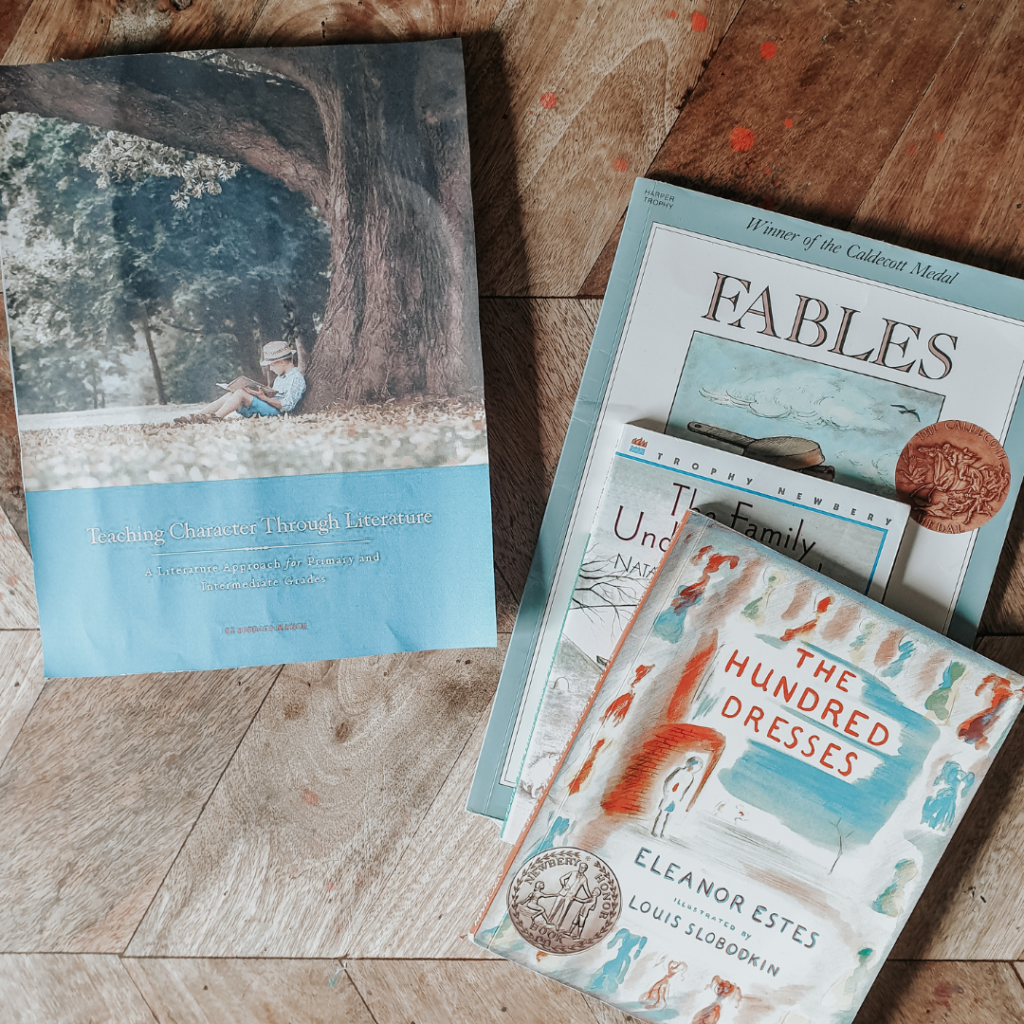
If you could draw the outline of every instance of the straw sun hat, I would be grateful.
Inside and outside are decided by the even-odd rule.
[[[263,357],[260,362],[260,366],[267,366],[274,362],[284,359],[289,359],[294,354],[295,350],[289,347],[287,343],[282,341],[273,341],[264,345],[263,350]]]

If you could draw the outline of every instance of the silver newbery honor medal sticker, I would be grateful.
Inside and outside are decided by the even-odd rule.
[[[583,951],[599,943],[614,927],[621,909],[621,891],[617,880],[609,865],[592,853],[574,848],[561,848],[544,851],[525,862],[515,874],[507,893],[508,914],[518,933],[531,945],[548,953],[565,955]]]

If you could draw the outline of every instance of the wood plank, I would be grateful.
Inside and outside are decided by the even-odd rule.
[[[1019,3],[1001,4],[985,4],[970,23],[872,185],[852,224],[857,230],[942,257],[953,258],[1015,276],[1024,273],[1024,197],[1019,186],[1024,170],[1024,113],[1012,95],[1019,85],[1019,66],[1024,57],[1024,14]],[[1024,508],[1018,503],[981,626],[982,633],[1024,633]]]
[[[17,427],[5,307],[2,289],[0,287],[0,508],[27,549],[28,545],[27,523],[20,457],[20,442]],[[5,532],[0,527],[0,536]]]
[[[853,1024],[920,1024],[924,1021],[940,1021],[944,1024],[976,1024],[979,1020],[999,1024],[1024,1020],[1024,992],[1010,964],[948,962],[914,963],[889,961],[883,968]]]
[[[8,0],[0,7],[0,61],[1,61],[29,7],[33,0]]]
[[[155,1018],[116,955],[28,954],[0,954],[0,1005],[5,1024],[77,1024],[108,1022],[115,1024],[155,1024]]]
[[[410,961],[364,960],[348,962],[348,972],[378,1024],[403,1024],[440,1021],[453,1024],[595,1024],[586,996],[505,960],[481,961]]]
[[[1024,844],[1024,718],[1010,734],[947,849],[892,953],[896,959],[1012,960],[1024,958],[1024,890],[1021,886],[1019,852]],[[1024,637],[991,637],[979,642],[980,653],[1018,672],[1024,671]]]
[[[38,630],[38,614],[35,595],[32,563],[25,546],[0,507],[0,629]],[[18,475],[18,488],[20,492],[20,464],[16,471]],[[5,482],[0,479],[0,492],[5,491]]]
[[[402,864],[411,839],[491,701],[500,662],[494,649],[405,654],[285,667],[128,948],[130,955],[189,956],[275,956],[308,957],[359,955],[374,936],[360,936],[360,945],[344,946],[339,938],[350,918],[361,914],[379,879],[388,877]],[[438,877],[449,867],[429,860],[416,869]]]
[[[489,440],[496,571],[498,589],[499,631],[511,630],[533,553],[540,524],[601,304],[571,299],[484,299],[480,306]]]
[[[375,1024],[343,966],[338,960],[212,959],[126,959],[122,962],[161,1024],[297,1024],[323,1024],[328,1021],[342,1021],[346,1024]]]
[[[1017,276],[1024,270],[1024,198],[1020,185],[1024,164],[1024,113],[1014,94],[1019,90],[1019,68],[1024,56],[1024,13],[1019,2],[984,4],[973,17],[867,193],[852,223],[855,229],[885,240],[915,247],[940,257],[954,258]]]
[[[536,0],[508,0],[495,22],[493,32],[467,42],[467,77],[481,294],[490,295],[575,295],[626,205],[634,178],[648,167],[676,119],[678,110],[740,6],[741,0],[703,0],[683,6],[663,0],[641,6],[626,0],[564,0],[556,5]]]
[[[0,770],[0,864],[0,949],[7,951],[121,952],[128,942],[279,669],[263,669],[51,681],[42,692]]]
[[[390,41],[438,38],[484,32],[491,25],[505,0],[412,0],[398,4],[384,0],[332,0],[312,5],[304,0],[270,0],[264,4],[247,42],[249,46],[273,46],[306,45],[316,43]]]
[[[313,5],[301,0],[234,0],[212,4],[193,0],[138,0],[130,4],[109,0],[93,0],[85,5],[79,0],[18,0],[16,12],[0,16],[0,50],[6,63],[27,63],[153,50],[168,51],[210,47],[283,46],[341,42],[386,41],[444,37],[482,31],[491,26],[503,0],[424,0],[398,5],[382,0],[331,0]]]
[[[338,941],[343,948],[360,950],[360,955],[394,958],[497,958],[468,940],[468,932],[498,877],[511,848],[500,839],[498,823],[464,810],[486,723],[486,716],[481,716],[453,769],[409,843],[395,871],[381,879],[367,899],[361,901],[359,911],[346,919]],[[507,645],[507,637],[498,652],[502,657]],[[409,871],[407,865],[423,866]]]
[[[84,4],[77,0],[34,0],[22,19],[3,57],[3,63],[18,64],[151,51],[167,51],[220,46],[243,46],[267,0],[234,0],[212,4],[190,0],[137,0],[131,4],[112,0],[93,0]]]
[[[30,631],[0,631],[0,766],[13,745],[30,712],[44,686],[41,643],[38,632]]]
[[[978,4],[978,0],[905,0],[898,7],[833,0],[791,0],[783,16],[773,3],[746,2],[646,174],[650,177],[839,227],[848,227],[879,170]],[[620,221],[578,294],[603,295],[621,226]],[[732,131],[739,126],[753,132],[751,148],[733,148]]]

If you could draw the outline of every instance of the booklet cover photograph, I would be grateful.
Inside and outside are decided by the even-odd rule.
[[[452,42],[143,55],[0,69],[0,238],[28,512],[47,675],[86,675],[224,667],[495,643],[487,454],[461,46]]]

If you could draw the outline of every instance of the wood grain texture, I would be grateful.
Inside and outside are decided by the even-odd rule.
[[[23,543],[0,507],[0,629],[38,630],[38,616],[31,559]],[[0,480],[0,493],[7,493],[6,481]],[[18,471],[18,487],[20,491],[20,465]]]
[[[844,0],[794,0],[782,10],[769,0],[747,0],[647,172],[647,176],[835,226],[848,227],[883,164],[977,6],[979,0],[905,0],[896,8],[880,3],[849,3]],[[580,290],[581,295],[603,295],[621,227],[621,220]],[[736,150],[730,135],[738,126],[754,133],[751,148]],[[772,57],[762,57],[762,43],[775,46]]]
[[[264,668],[219,672],[51,681],[41,694],[0,769],[0,930],[3,951],[119,952],[124,949],[279,669]]]
[[[0,61],[1,61],[30,5],[33,0],[6,0],[0,7]]]
[[[896,959],[1014,960],[1024,958],[1024,891],[1020,879],[1020,851],[1024,845],[1024,718],[1011,731],[940,862],[892,953]],[[1017,672],[1024,672],[1024,637],[990,637],[980,641],[979,652]]]
[[[1024,49],[1024,10],[1019,2],[990,3],[980,5],[908,124],[899,142],[880,170],[854,219],[853,228],[892,242],[1019,276],[1024,269],[1024,110],[1017,100]]]
[[[481,328],[485,373],[499,630],[510,631],[529,568],[547,498],[569,421],[601,303],[571,299],[486,299],[481,302]]]
[[[890,241],[1017,276],[1024,272],[1024,188],[1024,112],[1012,94],[1019,89],[1019,69],[1024,56],[1024,13],[1019,3],[985,3],[976,11],[868,192],[852,224],[854,229]],[[1018,503],[981,624],[982,633],[1022,633],[1024,624],[1024,504]]]
[[[287,667],[273,688],[129,947],[130,955],[357,957],[376,940],[365,933],[350,945],[340,942],[347,921],[366,912],[366,901],[374,901],[377,885],[400,868],[440,877],[450,864],[405,864],[405,851],[490,703],[500,662],[494,649],[407,654]]]
[[[28,544],[27,524],[20,458],[20,440],[18,435],[5,308],[2,289],[0,287],[0,508],[27,548]],[[4,532],[0,526],[0,535]]]
[[[320,43],[408,40],[445,37],[483,31],[491,25],[504,0],[416,0],[404,3],[393,0],[330,0],[315,5],[299,0],[162,0],[33,0],[15,0],[13,11],[0,13],[0,52],[5,63],[27,63],[125,53],[219,47],[306,45]]]
[[[579,993],[507,961],[407,961],[366,960],[348,962],[348,972],[378,1024],[550,1024],[596,1024],[587,999]]]
[[[340,42],[403,41],[480,33],[490,27],[504,0],[363,0],[330,0],[312,5],[302,0],[266,0],[261,5],[260,14],[245,44],[252,46],[282,46]]]
[[[0,954],[0,1018],[7,1024],[107,1024],[155,1024],[155,1018],[116,955],[38,954]]]
[[[348,1024],[375,1024],[342,964],[335,960],[203,959],[124,959],[123,963],[160,1024],[326,1024],[333,1021]]]
[[[394,958],[458,958],[497,959],[468,939],[468,932],[500,874],[511,847],[500,840],[498,823],[464,810],[487,719],[482,715],[453,769],[406,848],[396,870],[376,884],[368,899],[360,901],[359,912],[346,919],[339,941],[346,948],[359,948],[366,955]],[[507,643],[506,637],[498,653],[503,656]]]
[[[6,757],[44,686],[41,642],[37,631],[5,631],[0,633],[0,766]]]
[[[1024,632],[1024,493],[1018,497],[979,627],[979,634],[1019,634]]]
[[[739,9],[740,0],[701,1],[681,7],[661,0],[651,5],[619,0],[564,0],[556,4],[524,0],[507,0],[490,33],[466,43],[470,130],[481,293],[487,295],[575,295],[627,202],[634,178],[649,165],[677,116],[677,108],[696,83],[703,66]],[[706,16],[704,31],[693,31],[690,12]]]
[[[853,1024],[921,1024],[934,1021],[943,1024],[1013,1024],[1024,1019],[1024,991],[1010,964],[937,962],[929,963],[910,963],[889,961],[883,968]]]

